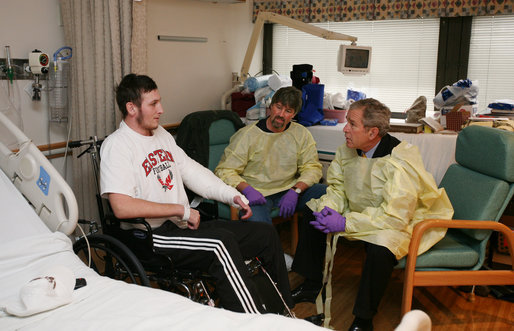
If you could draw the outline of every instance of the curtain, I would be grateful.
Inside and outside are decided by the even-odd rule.
[[[60,0],[66,44],[72,47],[70,92],[71,96],[70,104],[71,116],[71,140],[78,140],[88,139],[92,136],[96,136],[100,139],[114,131],[120,120],[120,115],[115,102],[114,88],[124,75],[131,72],[132,0]],[[80,158],[75,157],[83,150],[79,150],[72,156],[73,178],[73,190],[78,201],[80,218],[91,219],[97,219],[97,209],[95,196],[97,189],[93,174],[93,168],[87,153]]]
[[[147,37],[146,6],[146,1],[134,1],[133,6],[132,19],[133,17],[131,50],[132,58],[132,72],[139,74],[147,74]]]
[[[457,1],[441,0],[284,0],[280,1],[272,0],[254,0],[253,7],[253,19],[255,20],[259,11],[269,11],[308,23],[333,21],[334,22],[361,20],[406,19],[470,16],[513,14],[514,0],[506,0],[489,1],[481,0],[461,0]]]

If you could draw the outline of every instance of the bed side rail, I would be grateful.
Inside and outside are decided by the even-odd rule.
[[[17,152],[13,151],[0,141],[0,167],[17,188],[31,204],[39,216],[51,231],[60,231],[68,235],[72,233],[76,226],[78,218],[78,205],[72,190],[60,174],[48,160],[21,130],[8,119],[4,114],[0,112],[0,123],[15,137],[19,147]]]

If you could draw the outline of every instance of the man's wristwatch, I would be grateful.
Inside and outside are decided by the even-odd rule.
[[[293,189],[297,194],[301,194],[302,192],[303,191],[299,188],[295,186],[294,186],[290,189]]]

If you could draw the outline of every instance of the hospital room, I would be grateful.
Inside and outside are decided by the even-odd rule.
[[[0,211],[0,330],[144,330],[160,328],[178,330],[482,330],[512,330],[514,326],[514,66],[514,1],[486,1],[186,0],[4,0],[0,12]]]

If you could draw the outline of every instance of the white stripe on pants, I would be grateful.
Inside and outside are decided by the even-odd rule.
[[[230,255],[224,245],[222,241],[215,239],[187,237],[168,237],[154,234],[153,237],[155,247],[162,248],[169,248],[191,250],[195,250],[210,251],[214,253],[223,267],[223,269],[231,285],[243,308],[246,313],[253,313],[260,314],[252,297],[236,267]]]

